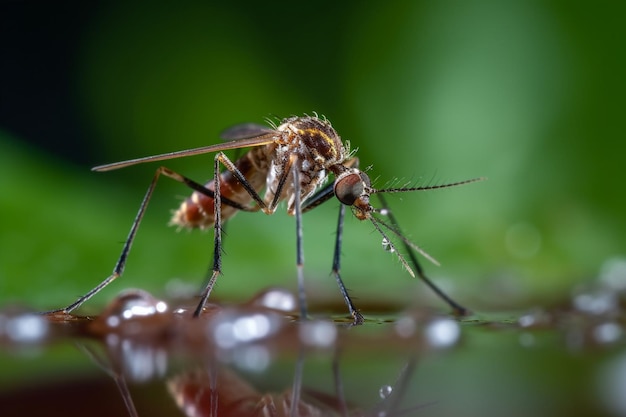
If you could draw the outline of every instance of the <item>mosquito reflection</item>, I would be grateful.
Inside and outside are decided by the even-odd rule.
[[[219,307],[197,320],[187,320],[168,308],[163,314],[155,310],[148,316],[142,314],[132,315],[116,326],[107,325],[110,316],[124,316],[123,312],[141,307],[141,313],[150,306],[159,306],[163,302],[142,291],[125,291],[112,301],[101,316],[76,322],[75,331],[86,341],[78,347],[114,380],[132,417],[138,414],[129,387],[137,384],[166,385],[173,402],[184,415],[191,417],[299,416],[304,417],[331,416],[354,417],[360,416],[393,417],[410,415],[424,405],[405,407],[405,397],[416,367],[415,355],[432,349],[420,335],[428,330],[428,324],[437,322],[437,316],[408,314],[413,319],[410,333],[391,326],[378,338],[373,339],[340,324],[325,320],[294,321],[283,312],[262,306],[252,307],[262,296],[240,306]],[[341,360],[368,352],[382,361],[381,349],[389,351],[395,365],[398,354],[407,356],[407,362],[393,381],[372,381],[368,395],[363,395],[362,381],[357,381],[361,389],[356,397],[352,385],[355,381],[349,373],[356,368],[341,369]]]
[[[383,385],[385,394],[379,401],[369,408],[364,408],[345,397],[346,387],[340,369],[340,356],[334,355],[331,370],[335,387],[328,391],[307,387],[304,383],[305,375],[304,370],[305,352],[301,351],[294,366],[293,381],[290,387],[281,392],[265,392],[246,379],[245,375],[225,366],[215,366],[208,369],[202,368],[178,374],[167,381],[168,391],[181,411],[188,417],[208,416],[213,417],[259,417],[263,416],[284,417],[316,417],[320,416],[355,417],[395,417],[411,415],[418,410],[431,404],[422,404],[401,408],[402,402],[406,398],[407,389],[416,367],[416,361],[414,357],[409,358],[391,385]],[[360,400],[372,397],[365,395]]]
[[[139,416],[126,380],[126,377],[119,367],[108,359],[103,356],[91,347],[82,343],[80,343],[75,346],[87,356],[102,370],[110,377],[114,380],[120,394],[130,417],[137,417]]]

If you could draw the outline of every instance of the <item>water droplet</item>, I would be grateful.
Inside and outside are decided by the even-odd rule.
[[[239,347],[234,350],[232,359],[234,364],[239,368],[243,370],[260,373],[266,370],[271,362],[271,357],[270,352],[266,346],[260,345],[247,345]]]
[[[123,374],[133,381],[138,382],[145,382],[153,379],[162,377],[166,374],[168,363],[168,354],[164,349],[157,347],[152,344],[144,344],[128,338],[120,338],[116,333],[109,333],[105,340],[110,353],[118,358],[116,362],[121,364]]]
[[[519,316],[518,323],[523,328],[535,327],[549,324],[552,318],[547,312],[541,309],[535,309],[520,317]]]
[[[262,292],[251,300],[250,304],[255,306],[268,308],[285,312],[293,312],[297,307],[297,301],[295,295],[285,289],[277,288],[273,288]]]
[[[220,348],[229,349],[234,347],[239,344],[249,343],[263,339],[277,333],[282,326],[281,317],[274,313],[262,312],[244,313],[233,311],[223,311],[210,323],[209,330],[212,335],[212,338]]]
[[[593,332],[593,336],[595,340],[599,343],[604,344],[608,344],[613,343],[619,340],[622,336],[624,332],[621,326],[614,322],[607,322],[598,325],[594,327]]]
[[[573,301],[574,308],[582,312],[597,315],[605,314],[618,308],[618,300],[617,296],[613,291],[601,290],[583,292],[575,295]]]
[[[622,257],[615,257],[609,259],[604,262],[601,268],[599,278],[601,283],[609,289],[617,291],[626,291],[626,258]]]
[[[384,250],[391,253],[395,252],[395,248],[394,246],[389,239],[385,238],[382,239],[382,244],[383,250]]]
[[[173,315],[178,316],[191,315],[193,312],[194,311],[189,308],[185,307],[176,307],[172,312]]]
[[[393,391],[393,387],[390,385],[383,385],[379,390],[379,395],[382,400],[386,399],[391,395]]]
[[[436,318],[427,324],[424,329],[424,337],[431,347],[438,348],[445,348],[454,345],[460,338],[461,331],[459,325],[455,320],[448,318]]]
[[[316,320],[314,321],[308,321],[300,323],[299,328],[300,340],[307,345],[316,347],[325,348],[333,345],[337,337],[337,329],[333,322],[327,321]]]
[[[42,342],[48,336],[49,330],[49,325],[46,319],[42,316],[38,314],[30,312],[15,312],[13,313],[0,313],[0,339],[6,338],[10,343],[23,344],[30,344]]]
[[[152,295],[142,290],[127,290],[118,295],[109,305],[99,319],[103,320],[107,327],[113,328],[120,327],[124,323],[152,317],[166,312],[169,309],[166,303],[153,297]]]

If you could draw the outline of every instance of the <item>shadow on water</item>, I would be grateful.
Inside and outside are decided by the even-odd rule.
[[[381,317],[367,320],[363,326],[351,326],[349,318],[297,321],[295,296],[285,290],[269,289],[243,305],[208,305],[200,319],[191,319],[194,301],[168,304],[141,290],[124,291],[96,317],[61,314],[42,315],[13,309],[0,310],[0,336],[3,372],[0,399],[3,416],[31,415],[152,416],[382,416],[626,415],[626,360],[623,299],[610,292],[595,288],[578,292],[563,306],[495,317],[473,317],[460,319],[425,310],[411,310],[398,315],[392,320]]]

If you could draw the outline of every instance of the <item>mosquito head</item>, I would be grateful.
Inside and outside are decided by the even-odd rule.
[[[388,236],[387,231],[399,238],[407,248],[415,250],[436,265],[440,263],[401,233],[389,209],[384,202],[381,209],[374,208],[370,203],[371,194],[379,194],[382,200],[382,194],[430,190],[452,187],[484,180],[485,178],[476,178],[468,180],[438,185],[430,185],[418,187],[410,187],[375,189],[371,187],[371,182],[368,175],[356,168],[348,168],[341,166],[341,171],[336,166],[333,172],[337,175],[334,185],[334,194],[341,203],[351,207],[354,215],[360,220],[369,220],[383,238],[383,246],[388,252],[395,253],[405,269],[414,277],[416,273],[407,262],[402,254],[398,252],[394,243]],[[382,220],[381,216],[388,217],[391,221]],[[419,274],[420,267],[416,266]]]
[[[338,176],[334,185],[334,191],[335,195],[340,202],[353,208],[353,212],[358,219],[364,220],[370,217],[370,213],[374,210],[370,204],[371,182],[367,174],[355,168],[347,170]]]

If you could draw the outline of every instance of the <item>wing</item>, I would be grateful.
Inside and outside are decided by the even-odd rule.
[[[261,146],[274,142],[276,133],[274,130],[265,128],[264,132],[251,136],[235,136],[234,133],[232,138],[228,138],[227,142],[196,148],[155,155],[102,165],[92,168],[92,171],[109,171],[143,163],[166,160],[177,158],[197,155],[233,149]],[[226,133],[232,130],[236,133],[237,126],[226,131]],[[248,135],[252,134],[250,129],[248,129]]]
[[[275,131],[270,127],[254,123],[245,123],[243,124],[235,125],[225,130],[220,134],[220,138],[226,141],[230,141],[257,137],[268,134],[270,134]]]

